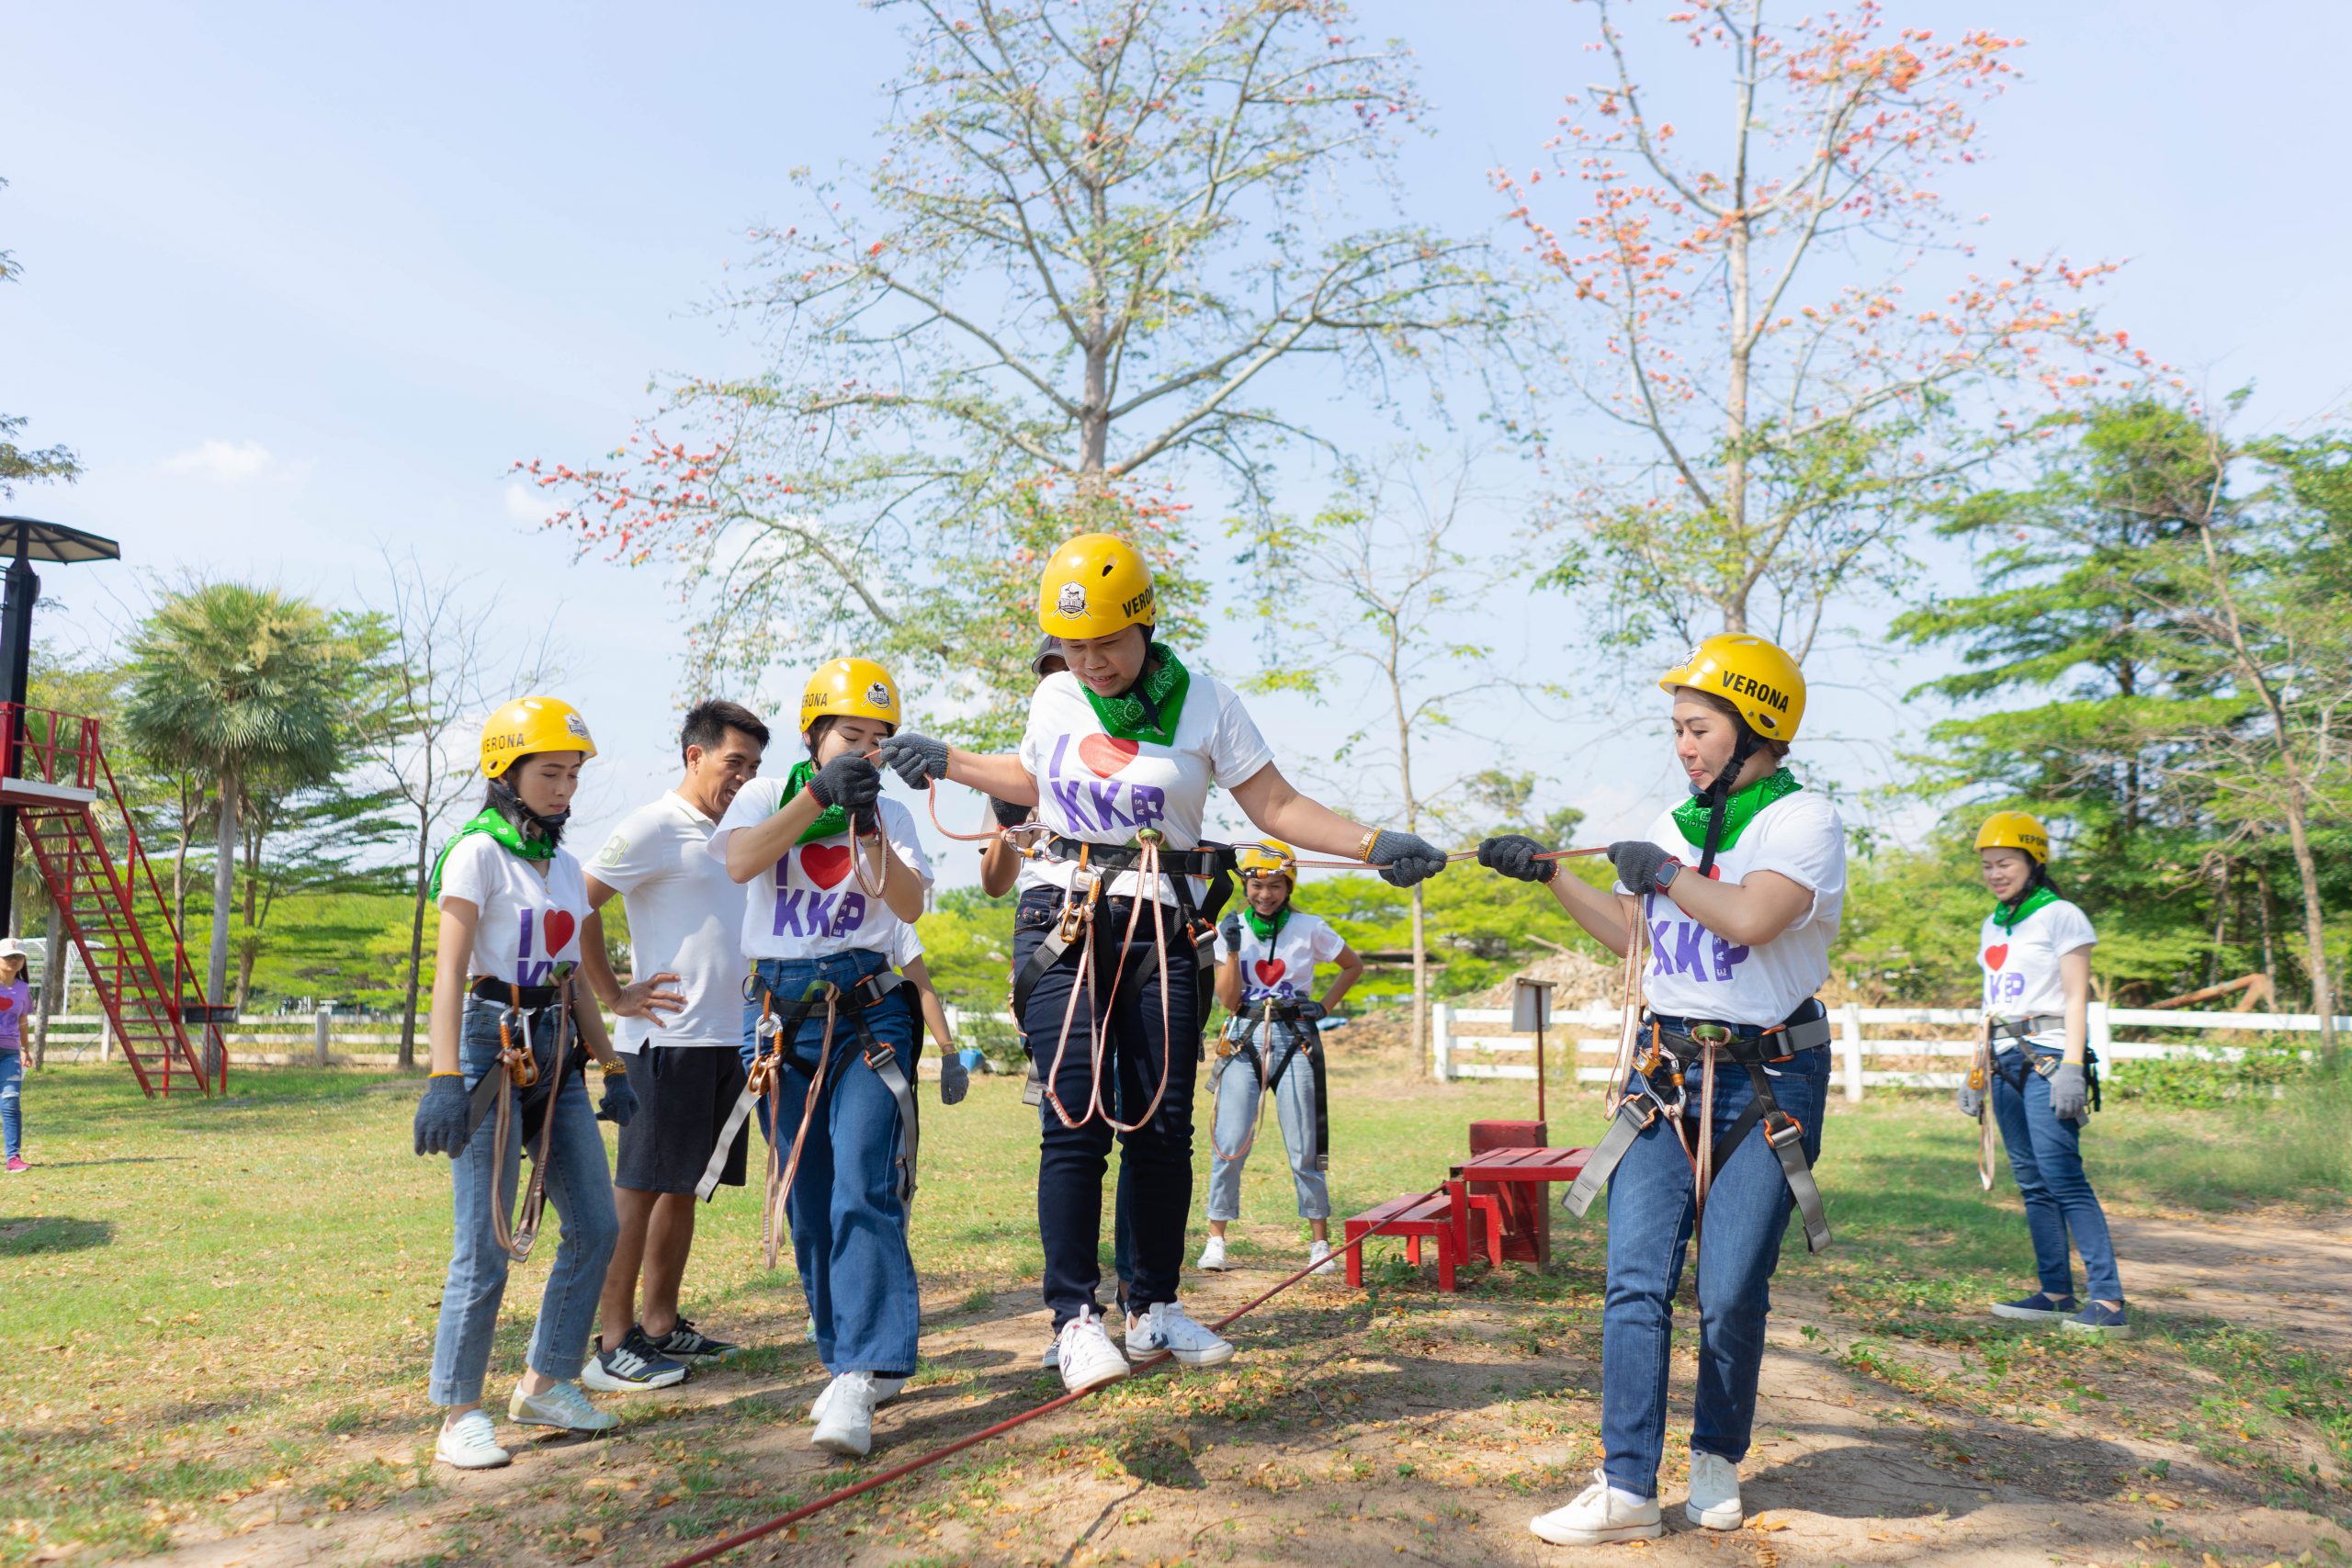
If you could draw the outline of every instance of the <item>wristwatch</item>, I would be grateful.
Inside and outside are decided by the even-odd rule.
[[[1679,858],[1668,857],[1659,864],[1652,878],[1654,886],[1660,894],[1666,893],[1677,874],[1684,868],[1684,863]]]

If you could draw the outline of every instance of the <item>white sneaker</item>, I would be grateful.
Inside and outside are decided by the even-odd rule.
[[[1339,1260],[1333,1257],[1331,1244],[1326,1239],[1316,1239],[1311,1243],[1309,1261],[1313,1266],[1312,1272],[1317,1275],[1330,1275],[1339,1271],[1340,1265]]]
[[[1658,1538],[1664,1531],[1656,1498],[1641,1499],[1610,1485],[1603,1472],[1596,1471],[1593,1483],[1570,1504],[1531,1520],[1530,1528],[1540,1539],[1559,1545],[1590,1545]]]
[[[864,1457],[870,1450],[872,1416],[876,1400],[875,1380],[867,1372],[851,1371],[836,1375],[818,1403],[824,1408],[810,1438],[812,1446],[838,1455],[853,1458]]]
[[[617,1417],[594,1406],[578,1382],[566,1381],[558,1382],[538,1394],[526,1394],[518,1385],[509,1403],[509,1419],[517,1424],[548,1427],[576,1432],[603,1432],[619,1426]]]
[[[493,1423],[486,1411],[477,1408],[443,1426],[436,1440],[435,1458],[461,1470],[501,1468],[511,1463],[511,1454],[495,1441]]]
[[[1206,1241],[1196,1266],[1200,1271],[1223,1271],[1227,1268],[1225,1240],[1222,1236],[1212,1235]]]
[[[1220,1364],[1234,1356],[1234,1346],[1191,1318],[1180,1302],[1154,1303],[1146,1314],[1129,1314],[1126,1324],[1125,1347],[1131,1358],[1165,1350],[1180,1362],[1193,1367]]]
[[[865,1374],[869,1379],[873,1393],[873,1404],[877,1408],[899,1396],[909,1380],[902,1377],[886,1377]],[[812,1421],[822,1422],[834,1388],[840,1380],[831,1381],[812,1403],[808,1413]]]
[[[1700,1528],[1725,1531],[1738,1529],[1744,1520],[1736,1465],[1721,1456],[1693,1449],[1690,1453],[1690,1493],[1685,1511],[1690,1523]]]
[[[1057,1347],[1057,1363],[1068,1390],[1074,1393],[1088,1390],[1125,1377],[1130,1370],[1127,1359],[1111,1341],[1101,1317],[1089,1308],[1063,1326]]]

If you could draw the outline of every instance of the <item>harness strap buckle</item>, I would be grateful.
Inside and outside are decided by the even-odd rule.
[[[1776,1108],[1761,1117],[1765,1139],[1776,1150],[1803,1138],[1804,1130],[1797,1119],[1781,1110]]]

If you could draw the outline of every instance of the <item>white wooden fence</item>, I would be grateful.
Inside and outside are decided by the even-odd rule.
[[[1964,1079],[1964,1069],[1866,1068],[1867,1058],[1969,1060],[1981,1016],[1977,1009],[1869,1008],[1849,1004],[1831,1010],[1844,1099],[1859,1103],[1867,1087],[1956,1088]],[[2087,1033],[2106,1077],[2115,1077],[2131,1060],[2235,1060],[2244,1056],[2245,1045],[2177,1043],[2117,1037],[2116,1029],[2189,1030],[2234,1033],[2317,1033],[2318,1015],[2123,1010],[2095,1001],[2088,1005]],[[1464,1009],[1440,1002],[1432,1007],[1431,1048],[1435,1075],[1442,1080],[1480,1077],[1533,1080],[1533,1061],[1493,1061],[1492,1056],[1532,1057],[1533,1035],[1470,1032],[1510,1025],[1509,1009]],[[1555,1011],[1545,1035],[1547,1077],[1556,1053],[1572,1055],[1577,1081],[1607,1082],[1619,1036],[1621,1012],[1605,1005]],[[2352,1017],[2338,1017],[2335,1027],[2352,1031]],[[1865,1032],[1900,1028],[1897,1037]]]

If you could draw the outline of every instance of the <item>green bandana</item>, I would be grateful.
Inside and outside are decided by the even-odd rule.
[[[1803,786],[1787,769],[1783,768],[1734,793],[1726,806],[1719,851],[1734,848],[1745,829],[1764,807],[1799,790]],[[1673,816],[1682,836],[1693,849],[1703,849],[1712,807],[1695,796],[1674,807]]]
[[[1146,741],[1170,747],[1189,687],[1189,672],[1174,654],[1164,647],[1154,643],[1148,652],[1157,659],[1127,695],[1105,699],[1080,682],[1080,688],[1105,732],[1115,739]]]
[[[529,861],[551,861],[558,846],[542,839],[525,839],[514,823],[493,808],[486,807],[462,826],[436,857],[428,882],[428,899],[437,900],[440,894],[443,868],[449,852],[467,836],[486,833],[506,850]]]
[[[1992,918],[2005,933],[2012,931],[2018,923],[2038,910],[2059,900],[2057,893],[2046,885],[2035,888],[2014,908],[2005,903],[1997,903]]]
[[[849,824],[846,809],[837,805],[822,807],[813,823],[796,840],[797,844],[805,845],[848,831]],[[794,765],[787,776],[780,807],[788,802],[810,784],[816,771],[813,761],[803,761]]]
[[[1270,920],[1260,916],[1254,907],[1245,902],[1240,912],[1250,930],[1263,942],[1271,942],[1285,922],[1291,911],[1286,902]]]

